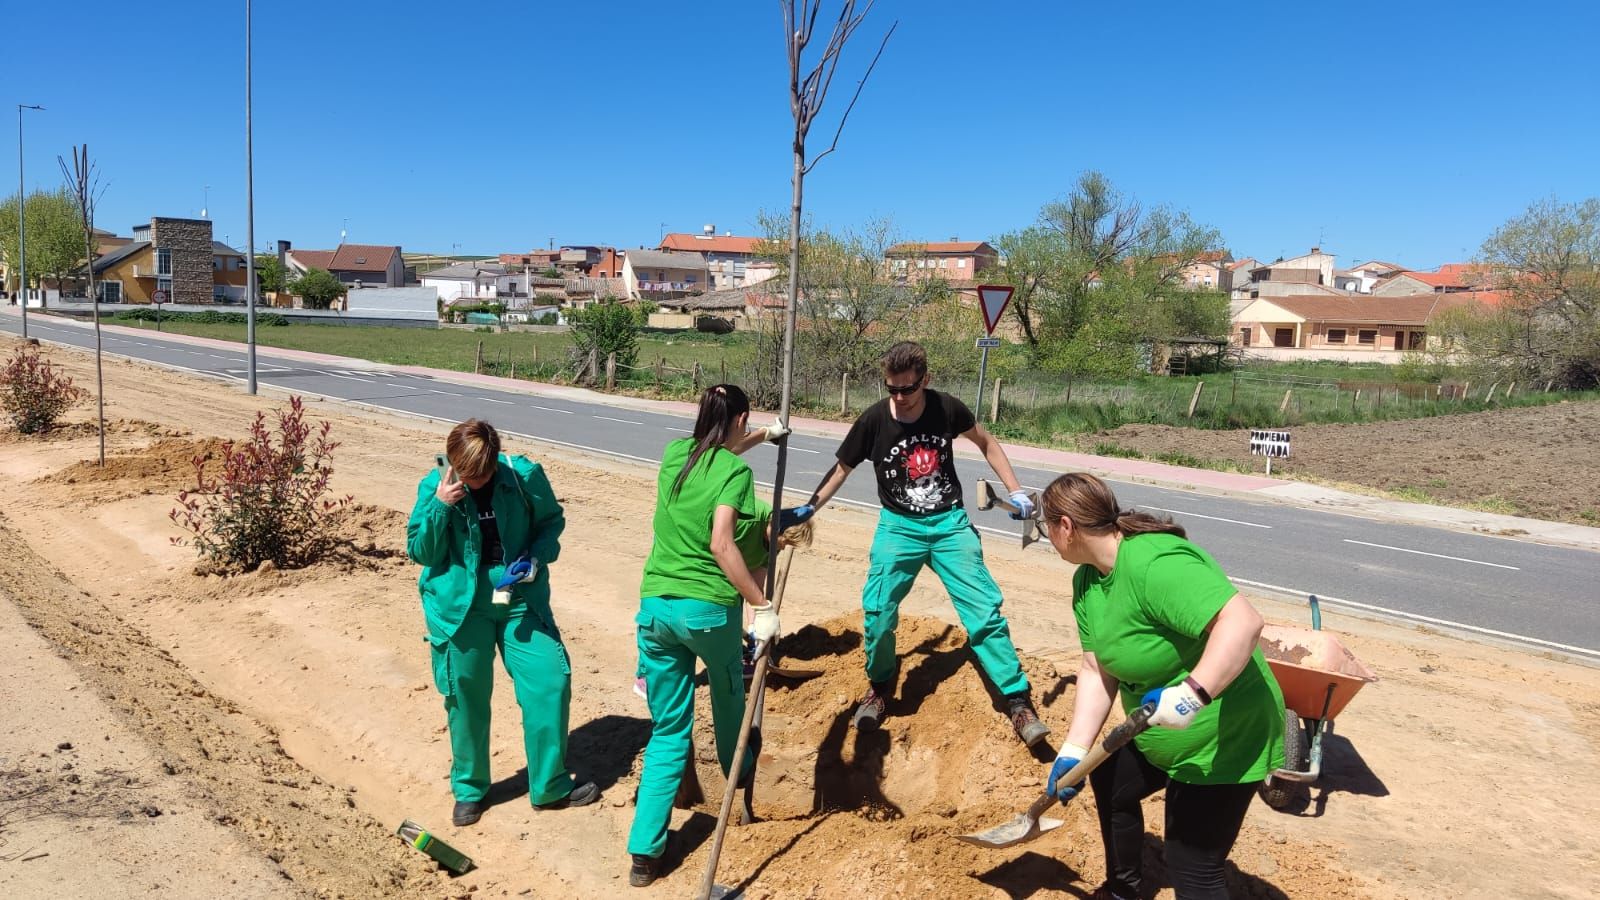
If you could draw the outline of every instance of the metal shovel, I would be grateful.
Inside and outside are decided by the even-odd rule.
[[[1140,707],[1089,751],[1086,757],[1054,784],[1048,785],[1045,793],[1030,805],[1026,811],[1005,823],[978,833],[958,835],[958,839],[977,846],[994,849],[1006,848],[1026,842],[1065,823],[1054,819],[1041,819],[1041,815],[1057,800],[1053,796],[1055,784],[1079,784],[1107,758],[1149,727],[1149,719],[1156,709],[1154,702]]]
[[[977,508],[982,512],[997,507],[1014,515],[1019,511],[1017,506],[1009,501],[1008,496],[986,480],[978,479],[976,485]],[[1040,500],[1037,492],[1030,492],[1034,505],[1034,514],[1021,521],[1021,547],[1025,549],[1033,543],[1045,538],[1040,515]]]

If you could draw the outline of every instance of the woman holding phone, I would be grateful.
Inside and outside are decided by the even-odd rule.
[[[471,418],[450,430],[441,464],[421,480],[407,528],[407,553],[423,567],[419,583],[436,687],[444,698],[452,755],[453,824],[464,827],[480,820],[490,782],[490,708],[496,652],[509,675],[522,715],[530,801],[537,810],[587,805],[601,794],[594,782],[577,783],[566,764],[572,669],[552,614],[548,567],[558,559],[565,516],[540,465],[522,456],[502,456],[499,434],[489,423]]]

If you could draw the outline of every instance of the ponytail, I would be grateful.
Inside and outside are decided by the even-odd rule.
[[[1169,517],[1159,517],[1141,511],[1121,509],[1114,494],[1104,481],[1089,473],[1068,473],[1057,478],[1046,488],[1041,499],[1041,511],[1047,522],[1065,517],[1072,521],[1075,527],[1091,534],[1120,533],[1125,537],[1151,533],[1164,533],[1186,538],[1186,530]]]
[[[750,408],[747,396],[737,385],[721,384],[707,388],[701,396],[693,434],[695,445],[673,484],[672,495],[676,495],[696,464],[707,451],[714,453],[730,437],[733,425],[741,415],[747,414]]]

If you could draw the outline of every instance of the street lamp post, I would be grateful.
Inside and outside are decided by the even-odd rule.
[[[23,110],[36,110],[43,111],[44,107],[37,105],[27,105],[18,103],[17,107],[18,117],[19,175],[18,211],[19,221],[19,249],[18,256],[20,305],[22,318],[21,323],[21,332],[24,339],[28,338],[25,245],[25,190],[23,140]]]
[[[252,395],[257,393],[256,323],[256,291],[253,198],[253,142],[252,119],[252,35],[251,31],[252,15],[252,0],[246,0],[246,111],[247,189],[247,250],[246,257],[247,279],[246,291],[247,301],[247,391]]]

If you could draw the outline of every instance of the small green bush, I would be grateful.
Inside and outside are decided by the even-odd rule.
[[[221,324],[242,325],[247,323],[247,313],[221,310],[207,310],[200,312],[164,311],[160,313],[159,322],[186,322],[202,324]],[[157,322],[158,318],[156,310],[152,307],[140,307],[119,311],[111,317],[115,321]],[[289,320],[282,314],[258,311],[256,317],[258,327],[281,327],[289,324]]]
[[[572,336],[574,342],[573,355],[575,359],[587,358],[591,351],[596,351],[601,362],[612,353],[616,354],[618,366],[631,367],[636,364],[638,356],[638,339],[640,328],[636,315],[629,305],[608,300],[571,312],[568,317],[573,326]]]
[[[27,435],[49,431],[66,411],[86,397],[88,392],[73,385],[72,379],[59,371],[30,343],[19,347],[0,374],[0,404],[19,432]]]
[[[168,516],[185,530],[207,569],[219,572],[248,572],[269,561],[279,568],[303,567],[319,560],[334,544],[326,517],[352,498],[329,499],[325,496],[332,473],[332,455],[338,444],[329,440],[331,424],[324,421],[312,440],[312,428],[304,420],[303,402],[291,396],[289,409],[278,411],[276,432],[269,429],[265,413],[258,412],[246,440],[224,442],[216,459],[210,454],[195,457],[196,485],[178,494],[178,505]]]

